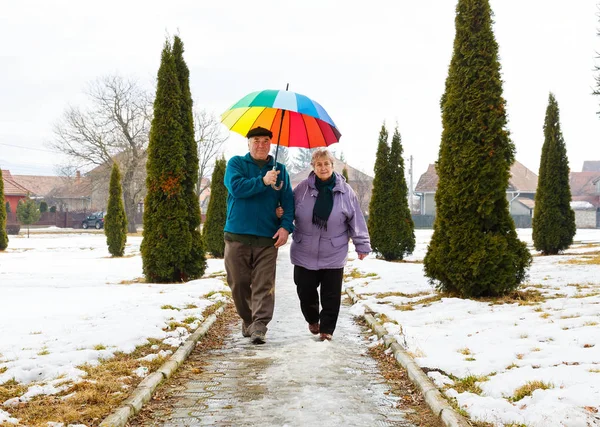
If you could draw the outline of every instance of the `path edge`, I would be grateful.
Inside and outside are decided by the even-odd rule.
[[[198,342],[208,331],[220,315],[224,312],[228,302],[224,302],[215,312],[208,316],[204,321],[168,359],[163,363],[159,369],[146,377],[136,388],[133,392],[118,408],[114,410],[100,423],[99,427],[124,427],[130,419],[140,411],[143,405],[151,399],[152,395],[156,389],[162,382],[170,377],[179,368],[192,352]]]
[[[425,401],[431,410],[441,421],[447,427],[468,427],[472,425],[453,408],[443,396],[437,387],[422,370],[414,360],[385,328],[370,314],[364,314],[363,317],[369,326],[383,341],[386,348],[391,348],[397,363],[403,367],[407,372],[409,378],[424,396]],[[345,291],[355,305],[360,300],[349,287]]]

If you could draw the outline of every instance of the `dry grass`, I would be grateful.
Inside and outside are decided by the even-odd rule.
[[[353,268],[352,270],[344,272],[344,281],[348,281],[352,279],[369,278],[378,278],[378,275],[375,273],[364,273],[360,272],[357,268]]]
[[[387,292],[383,293],[377,293],[373,295],[377,299],[381,299],[389,297],[398,297],[413,298],[421,296],[429,295],[431,293],[429,292],[421,292],[413,294],[408,294],[400,292]]]
[[[554,387],[552,383],[546,383],[542,381],[531,381],[516,389],[512,397],[511,396],[508,400],[512,402],[516,402],[526,397],[531,395],[534,391],[539,389],[543,390],[550,389]]]
[[[118,284],[125,285],[139,283],[146,283],[146,281],[145,277],[140,277],[129,280],[123,280]]]
[[[377,361],[380,372],[385,379],[393,394],[399,398],[397,405],[398,409],[403,410],[407,410],[407,420],[411,422],[416,426],[439,427],[443,425],[435,414],[433,414],[425,402],[422,395],[410,380],[405,370],[398,364],[393,356],[385,353],[385,348],[382,344],[369,348],[369,354]]]
[[[471,355],[473,354],[469,348],[463,348],[456,351],[464,355]]]
[[[161,350],[173,350],[169,346],[156,339],[149,339],[147,344],[137,347],[133,352],[128,354],[117,351],[111,359],[100,360],[97,366],[87,364],[77,367],[87,373],[84,380],[74,384],[69,381],[65,381],[66,389],[53,396],[43,395],[34,398],[29,402],[9,409],[12,416],[20,419],[22,424],[32,427],[47,427],[48,421],[61,422],[66,424],[84,424],[90,426],[97,426],[105,417],[122,403],[142,380],[132,372],[141,367],[146,367],[149,373],[156,371],[165,362],[165,358],[159,356],[151,360],[138,360],[148,355],[157,353]],[[26,392],[28,387],[12,381],[0,385],[0,402],[20,396]],[[217,303],[208,308],[202,315],[206,316],[212,314],[221,304]],[[104,350],[104,346],[100,344],[95,346],[95,350]],[[185,326],[189,331],[189,325],[183,323],[178,325]],[[159,348],[152,349],[153,345]]]
[[[514,368],[518,368],[520,366],[518,365],[513,362],[504,369],[509,370]]]
[[[480,301],[488,302],[492,305],[512,304],[516,303],[520,306],[533,305],[544,302],[549,298],[536,289],[527,289],[523,290],[517,290],[503,296],[497,297],[488,297],[476,299]]]
[[[575,255],[575,258],[559,262],[561,264],[576,265],[600,265],[600,251],[594,251],[592,252],[587,252],[583,254],[579,254]]]
[[[478,377],[480,376],[470,375],[460,379],[455,379],[454,384],[446,386],[446,389],[453,388],[459,393],[468,392],[479,395],[483,394],[482,393],[482,389],[476,384],[479,382],[483,382],[488,380],[489,378],[484,376]]]

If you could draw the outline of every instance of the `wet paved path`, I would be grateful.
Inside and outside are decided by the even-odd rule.
[[[410,426],[403,412],[395,408],[396,400],[378,371],[376,362],[366,354],[367,343],[360,333],[360,328],[353,322],[347,306],[342,306],[339,322],[332,342],[321,342],[310,334],[300,311],[293,281],[293,268],[289,263],[289,244],[280,250],[277,275],[276,302],[274,318],[270,324],[266,344],[257,346],[241,335],[239,323],[226,339],[224,347],[210,352],[201,373],[185,384],[185,389],[177,393],[178,397],[169,420],[164,422],[163,426]]]

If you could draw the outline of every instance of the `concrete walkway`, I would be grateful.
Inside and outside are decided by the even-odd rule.
[[[269,327],[266,344],[257,346],[241,336],[239,323],[228,337],[223,348],[210,352],[201,373],[186,383],[185,390],[180,391],[170,420],[161,425],[168,426],[412,426],[405,418],[405,413],[395,408],[396,398],[389,391],[384,379],[378,372],[376,362],[366,354],[367,343],[360,333],[359,327],[354,324],[346,306],[342,306],[337,329],[332,342],[321,342],[311,335],[301,314],[293,280],[293,267],[289,262],[289,244],[280,250],[278,262],[275,316]]]

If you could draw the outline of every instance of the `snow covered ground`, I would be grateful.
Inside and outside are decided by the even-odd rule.
[[[357,268],[363,275],[346,283],[363,300],[350,309],[357,315],[368,309],[379,315],[388,330],[412,353],[419,364],[430,369],[429,376],[474,419],[491,422],[496,425],[559,426],[600,425],[600,264],[566,264],[600,250],[600,230],[580,230],[574,239],[578,242],[563,256],[535,257],[527,284],[521,289],[539,292],[544,298],[538,302],[499,304],[449,298],[438,299],[423,273],[422,262],[432,230],[417,230],[417,247],[409,263],[389,263],[369,257],[363,261],[350,260],[347,271]],[[139,248],[141,237],[129,237],[125,258],[117,259],[109,257],[103,233],[67,233],[62,230],[37,230],[28,238],[11,236],[9,250],[0,253],[0,384],[13,378],[30,386],[25,399],[36,394],[57,392],[57,384],[66,379],[79,380],[83,374],[76,366],[109,357],[116,351],[130,351],[152,337],[176,345],[187,337],[187,330],[163,331],[169,322],[196,317],[200,323],[202,311],[221,297],[217,292],[227,289],[220,278],[209,278],[178,285],[144,284],[135,281],[142,276]],[[514,393],[518,388],[534,380],[549,389],[537,389],[530,395],[517,400]],[[222,260],[209,260],[208,274],[224,271]],[[11,420],[9,407],[0,402],[0,422]],[[531,230],[519,230],[519,237],[531,244]]]
[[[163,330],[170,323],[197,318],[190,326],[198,326],[203,319],[201,312],[223,296],[219,292],[228,289],[218,277],[193,281],[185,284],[158,284],[134,283],[142,274],[142,265],[139,253],[141,237],[129,237],[124,258],[111,258],[107,250],[105,236],[101,233],[66,233],[56,229],[32,231],[31,238],[10,236],[9,248],[0,254],[0,384],[12,379],[30,386],[22,401],[39,394],[52,394],[60,390],[54,386],[69,379],[77,382],[84,373],[76,367],[86,363],[95,364],[101,358],[110,358],[116,351],[131,352],[137,346],[147,344],[147,338],[155,338],[176,347],[190,334],[182,326],[170,332]],[[224,271],[222,260],[209,260],[208,274]],[[0,402],[0,422],[9,420],[10,406]]]
[[[429,376],[475,420],[491,422],[495,425],[560,426],[579,426],[600,425],[600,268],[600,264],[566,263],[600,256],[600,230],[579,230],[575,238],[576,244],[562,256],[534,257],[528,281],[520,290],[538,291],[544,297],[538,302],[499,304],[453,298],[436,298],[434,290],[424,275],[422,262],[432,230],[416,230],[417,243],[415,253],[406,259],[415,263],[395,263],[378,260],[371,256],[363,261],[354,260],[349,263],[348,271],[356,267],[363,275],[346,283],[362,300],[351,309],[356,315],[368,310],[380,317],[388,331],[412,354],[419,365],[431,369]],[[531,395],[520,398],[516,389],[538,380]],[[531,229],[518,230],[519,237],[531,246]]]

